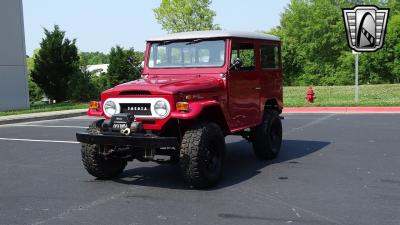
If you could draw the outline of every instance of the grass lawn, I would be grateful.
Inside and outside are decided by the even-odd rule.
[[[284,87],[284,103],[285,107],[299,107],[322,106],[400,106],[400,84],[389,84],[387,85],[361,85],[359,88],[359,103],[355,103],[354,96],[354,86],[315,86],[314,89],[317,98],[314,104],[310,104],[304,99],[307,87]]]
[[[61,103],[53,104],[35,103],[30,109],[18,110],[10,111],[6,111],[0,112],[0,116],[23,114],[40,112],[57,111],[65,110],[80,109],[84,109],[89,107],[87,103]]]

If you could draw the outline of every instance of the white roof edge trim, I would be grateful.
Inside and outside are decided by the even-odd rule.
[[[281,41],[277,36],[266,34],[254,32],[235,31],[219,30],[213,30],[211,31],[198,31],[188,32],[174,33],[159,37],[156,37],[147,39],[148,42],[167,41],[180,40],[201,39],[224,38],[228,38],[233,37],[237,38],[258,39],[274,41]]]

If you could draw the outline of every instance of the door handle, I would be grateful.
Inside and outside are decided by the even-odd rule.
[[[261,90],[263,88],[259,87],[256,87],[255,90]]]

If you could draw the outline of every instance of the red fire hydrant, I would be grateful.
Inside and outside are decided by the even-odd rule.
[[[310,103],[314,103],[314,101],[316,98],[314,90],[313,90],[312,86],[309,86],[306,92],[306,94],[305,99]]]

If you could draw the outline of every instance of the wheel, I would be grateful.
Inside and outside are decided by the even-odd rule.
[[[192,187],[201,189],[215,186],[221,178],[225,151],[225,138],[219,126],[213,123],[202,123],[186,131],[182,139],[180,154],[180,164],[183,175],[185,179]]]
[[[102,154],[106,149],[106,146],[91,144],[82,144],[81,152],[82,156],[82,161],[85,168],[89,174],[100,179],[111,179],[119,176],[123,171],[127,164],[125,160],[109,158],[106,159]],[[97,121],[90,126],[88,130],[89,133],[94,133],[96,134],[100,132],[99,125],[102,122]]]
[[[269,110],[264,113],[264,119],[261,125],[260,125],[254,129],[253,147],[256,156],[261,159],[266,160],[270,160],[276,158],[281,148],[282,138],[282,126],[281,121],[279,117],[279,113],[274,110]]]

